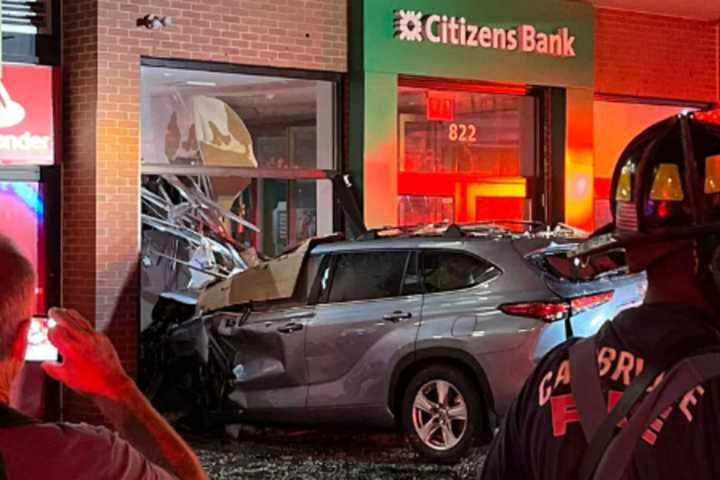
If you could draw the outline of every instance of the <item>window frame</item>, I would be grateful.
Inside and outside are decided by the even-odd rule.
[[[421,280],[423,295],[446,294],[452,292],[456,292],[473,289],[478,287],[495,281],[503,275],[504,271],[493,262],[471,252],[465,250],[461,250],[437,248],[429,248],[418,250],[419,258],[419,273]],[[427,253],[444,254],[453,254],[467,257],[473,261],[482,262],[490,266],[494,274],[489,278],[472,285],[460,288],[439,291],[437,292],[429,292],[425,287],[424,260]]]
[[[332,119],[331,133],[332,139],[332,168],[321,168],[317,164],[312,168],[275,168],[263,167],[253,168],[226,166],[183,165],[140,161],[140,176],[153,176],[174,175],[184,177],[229,177],[247,179],[253,181],[274,180],[287,182],[288,207],[288,226],[293,225],[294,203],[291,197],[295,185],[302,181],[313,181],[317,187],[323,181],[330,182],[330,199],[333,205],[323,209],[317,208],[316,224],[320,223],[321,216],[328,227],[332,226],[332,231],[344,231],[345,219],[339,199],[335,180],[342,170],[346,162],[343,141],[345,126],[343,84],[343,74],[334,72],[260,66],[219,62],[161,58],[148,56],[141,56],[140,61],[141,68],[160,68],[182,70],[201,73],[217,73],[326,82],[332,90],[333,100],[330,115]],[[262,249],[262,242],[258,241],[257,248]],[[140,117],[141,127],[143,122],[142,111]]]

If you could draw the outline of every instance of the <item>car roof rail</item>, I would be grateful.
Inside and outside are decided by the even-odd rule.
[[[377,229],[371,229],[361,234],[356,237],[356,240],[361,241],[371,240],[375,240],[379,238],[379,230]]]
[[[442,235],[443,238],[457,239],[466,237],[466,235],[462,228],[456,224],[450,224]]]
[[[397,238],[422,237],[436,237],[449,239],[470,238],[487,238],[491,239],[512,238],[525,238],[539,236],[561,236],[569,228],[563,225],[553,230],[541,221],[525,220],[508,220],[499,219],[495,220],[487,220],[464,224],[450,223],[433,223],[408,226],[386,226],[378,228],[370,229],[355,238],[362,241]]]

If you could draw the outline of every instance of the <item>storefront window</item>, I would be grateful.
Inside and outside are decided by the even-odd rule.
[[[250,74],[228,73],[153,67],[142,67],[142,126],[143,324],[148,324],[150,311],[160,294],[171,292],[193,299],[202,287],[211,281],[231,275],[266,258],[276,256],[309,237],[333,233],[333,193],[330,178],[336,166],[336,83],[332,81]]]
[[[401,134],[403,138],[400,161],[400,170],[414,172],[465,172],[488,176],[518,176],[520,171],[520,131],[521,127],[520,104],[529,99],[519,96],[461,92],[440,92],[422,88],[400,87],[399,103]],[[448,102],[447,112],[438,112],[435,116],[428,110],[436,98]]]
[[[442,221],[465,223],[483,220],[525,220],[530,214],[526,197],[526,179],[535,175],[535,139],[534,98],[526,96],[470,91],[450,91],[400,85],[398,103],[399,152],[398,162],[399,178],[399,221],[404,225]]]
[[[334,165],[335,105],[335,83],[326,81],[152,67],[142,67],[142,161],[147,164],[170,164],[259,168],[333,169]]]
[[[37,274],[38,284],[36,290],[36,312],[41,313],[45,311],[45,301],[46,255],[44,231],[45,223],[45,202],[43,188],[41,184],[34,182],[0,181],[0,225],[2,225],[2,233],[13,241],[22,254],[31,261]]]
[[[421,196],[404,195],[399,197],[398,208],[398,216],[400,225],[416,225],[426,223],[450,223],[454,218],[454,201],[452,197],[443,197]]]

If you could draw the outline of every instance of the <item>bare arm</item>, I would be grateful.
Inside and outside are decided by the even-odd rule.
[[[206,479],[199,461],[188,445],[155,409],[132,381],[124,390],[121,398],[115,399],[98,396],[94,396],[94,401],[104,415],[113,425],[120,435],[145,456],[149,460],[167,469],[183,480],[188,479]]]
[[[124,439],[151,461],[169,470],[182,480],[203,480],[207,478],[197,458],[190,448],[177,433],[152,406],[123,369],[114,348],[106,336],[93,330],[89,323],[76,312],[71,310],[53,309],[49,314],[58,324],[50,333],[50,339],[63,356],[63,363],[44,363],[43,368],[51,376],[76,391],[91,395],[102,412]]]

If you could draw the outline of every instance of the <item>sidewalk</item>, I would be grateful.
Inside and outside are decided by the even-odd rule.
[[[423,463],[399,436],[384,433],[329,430],[256,429],[249,427],[241,430],[238,441],[228,437],[188,437],[211,479],[278,480],[342,480],[346,479],[377,480],[475,480],[479,469],[485,458],[487,447],[476,447],[470,456],[457,465],[448,466]]]

